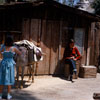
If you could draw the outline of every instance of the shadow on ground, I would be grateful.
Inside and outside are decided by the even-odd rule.
[[[15,85],[11,87],[14,89],[21,88],[21,84],[23,87],[24,88],[30,87],[29,86],[33,83],[30,81],[28,82],[24,80],[22,85],[21,80],[19,80],[18,84],[17,81],[15,81]],[[26,84],[27,83],[29,84]]]
[[[13,98],[10,100],[42,100],[34,96],[34,92],[27,91],[23,90],[31,85],[31,83],[30,81],[28,85],[25,83],[28,81],[23,81],[23,89],[18,88],[17,90],[16,86],[16,81],[14,86],[12,86],[11,94]],[[7,86],[5,86],[3,90],[3,98],[4,100],[7,99]],[[19,81],[19,86],[20,88],[21,81]]]
[[[14,100],[43,100],[41,99],[40,99],[34,96],[34,92],[26,91],[22,89],[12,89],[11,94],[13,98],[11,99]],[[7,87],[5,87],[4,90],[3,95],[3,99],[6,99],[7,97],[7,90],[6,92]]]
[[[13,99],[16,100],[42,100],[34,96],[34,92],[32,92],[21,90],[12,90]]]

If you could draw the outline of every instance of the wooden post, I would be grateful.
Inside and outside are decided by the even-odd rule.
[[[41,38],[42,30],[42,20],[43,19],[39,20],[39,25],[38,23],[39,27],[39,31],[37,41],[37,47],[40,47]],[[37,75],[38,66],[38,62],[36,62],[36,63],[35,75]]]

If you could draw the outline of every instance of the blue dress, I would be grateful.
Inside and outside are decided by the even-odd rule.
[[[11,49],[8,51],[6,51],[4,46],[4,52],[2,52],[3,58],[1,62],[0,63],[0,85],[14,85],[15,81],[14,74],[14,70],[15,62],[13,58],[15,53],[16,52],[12,52],[12,46]]]

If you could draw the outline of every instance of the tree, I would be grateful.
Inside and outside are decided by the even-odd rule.
[[[95,9],[95,13],[100,15],[100,0],[96,0],[92,3],[92,7]]]

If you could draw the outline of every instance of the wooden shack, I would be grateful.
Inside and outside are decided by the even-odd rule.
[[[100,17],[97,16],[81,10],[64,5],[52,0],[40,0],[36,2],[15,2],[8,4],[0,5],[0,42],[1,44],[4,40],[5,34],[6,36],[9,32],[14,36],[14,40],[16,41],[20,40],[25,39],[32,41],[37,45],[41,47],[44,54],[44,60],[37,63],[36,62],[36,67],[35,74],[40,75],[59,74],[63,74],[63,56],[64,50],[66,46],[68,41],[70,38],[74,38],[75,40],[75,45],[78,47],[81,54],[82,55],[81,64],[87,65],[91,64],[91,57],[90,59],[91,53],[91,47],[93,46],[91,41],[92,32],[90,31],[94,29],[94,27],[91,27],[91,23],[94,22],[96,22],[100,20]]]

